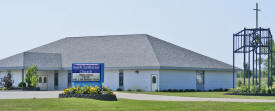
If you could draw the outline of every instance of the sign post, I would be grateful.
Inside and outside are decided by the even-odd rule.
[[[72,66],[72,86],[75,87],[79,86],[82,87],[86,85],[89,86],[93,86],[93,87],[97,86],[101,88],[102,88],[102,82],[104,82],[104,64],[102,63],[73,63]]]

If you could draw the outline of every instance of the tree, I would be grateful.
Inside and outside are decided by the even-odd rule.
[[[12,87],[12,83],[11,74],[9,72],[4,78],[4,87],[8,88],[6,89],[11,89]]]
[[[269,60],[270,64],[270,67],[269,67],[272,73],[273,74],[269,73],[274,76],[275,74],[275,44],[273,40],[272,40],[271,44],[272,42],[272,56],[273,60],[272,58],[272,64],[271,63],[271,56]],[[265,68],[264,67],[264,72],[267,76],[268,72],[268,58],[266,58],[265,60],[264,58],[264,62],[263,60]],[[273,84],[271,83],[274,82],[274,81],[273,77],[272,80],[269,81],[269,85]],[[271,64],[272,66],[272,67],[271,69]]]
[[[37,70],[37,66],[32,66],[28,68],[27,73],[25,79],[26,84],[27,82],[28,87],[35,87],[38,81]]]
[[[249,78],[249,74],[250,74],[250,77],[252,77],[252,71],[251,70],[249,70],[249,68],[248,68],[248,64],[246,63],[244,64],[244,71],[241,71],[241,73],[240,73],[240,77],[243,77],[243,75],[245,71],[245,76],[246,78]],[[249,74],[248,73],[249,73]]]

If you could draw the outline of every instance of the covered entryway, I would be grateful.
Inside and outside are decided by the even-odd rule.
[[[42,90],[48,90],[48,76],[44,75],[38,75],[38,82],[37,87],[41,88],[39,89]]]

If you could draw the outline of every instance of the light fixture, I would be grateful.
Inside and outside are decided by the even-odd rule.
[[[134,71],[138,74],[139,72],[139,70]]]

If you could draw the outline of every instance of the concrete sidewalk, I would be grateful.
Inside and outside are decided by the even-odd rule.
[[[131,99],[140,100],[146,100],[163,101],[208,101],[225,102],[270,102],[275,103],[275,100],[268,100],[252,99],[239,99],[223,98],[206,98],[192,97],[188,97],[172,96],[157,95],[141,94],[127,93],[115,92],[116,96],[119,98]]]
[[[63,91],[0,91],[0,99],[20,99],[35,98],[58,98],[58,94],[62,92]]]
[[[240,99],[222,98],[208,98],[190,97],[171,96],[158,95],[140,94],[131,93],[127,93],[115,92],[117,98],[121,98],[139,100],[144,100],[163,101],[208,101],[227,102],[274,102],[275,104],[275,100],[269,100],[251,99]],[[62,93],[64,91],[0,91],[0,99],[22,99],[41,98],[58,98],[58,94]]]

